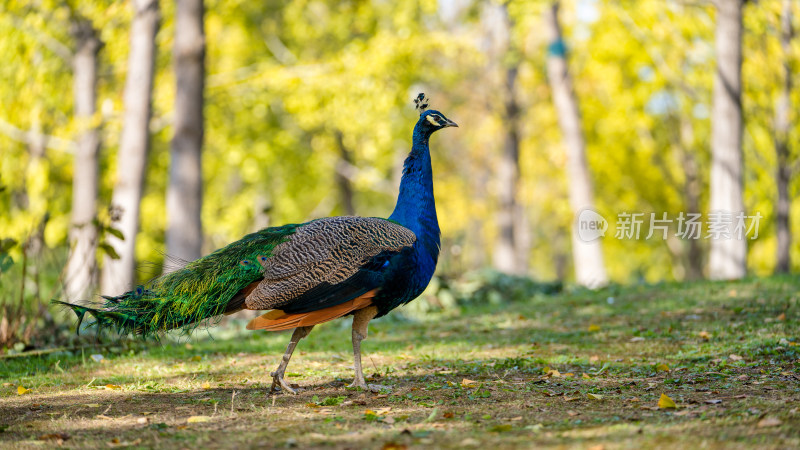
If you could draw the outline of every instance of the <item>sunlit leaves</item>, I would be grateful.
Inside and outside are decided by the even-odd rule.
[[[658,401],[658,408],[663,409],[673,409],[677,408],[677,406],[675,402],[668,396],[666,394],[662,393]]]

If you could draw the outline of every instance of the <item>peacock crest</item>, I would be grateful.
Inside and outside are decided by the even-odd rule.
[[[419,111],[420,115],[425,112],[429,105],[429,99],[426,94],[420,92],[414,100],[415,108]]]

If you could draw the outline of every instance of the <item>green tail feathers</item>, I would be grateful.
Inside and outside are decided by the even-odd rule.
[[[157,334],[180,327],[186,332],[193,330],[204,320],[222,314],[231,300],[244,288],[262,278],[262,269],[258,258],[270,257],[274,248],[292,234],[298,225],[292,225],[263,229],[197,260],[190,262],[183,268],[156,278],[147,283],[117,297],[105,297],[103,302],[90,305],[80,305],[54,300],[53,303],[70,307],[78,317],[78,329],[87,312],[93,317],[98,327],[113,329],[122,334],[132,333],[145,336]]]

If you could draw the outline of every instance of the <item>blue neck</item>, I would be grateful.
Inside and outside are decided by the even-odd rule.
[[[425,131],[419,121],[414,129],[412,150],[404,163],[403,173],[396,206],[389,219],[397,222],[413,231],[416,235],[418,240],[417,248],[432,258],[434,266],[438,256],[440,244],[440,232],[436,212],[433,191],[432,169],[428,142],[430,137],[430,131]]]

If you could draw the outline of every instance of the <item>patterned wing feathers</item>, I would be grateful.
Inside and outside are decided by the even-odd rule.
[[[344,216],[316,220],[297,228],[287,241],[276,246],[271,257],[261,261],[264,271],[264,280],[247,297],[245,302],[248,309],[277,309],[290,304],[292,300],[322,283],[333,285],[343,282],[358,272],[369,260],[384,251],[397,251],[414,244],[416,237],[413,232],[402,226],[383,219]]]

